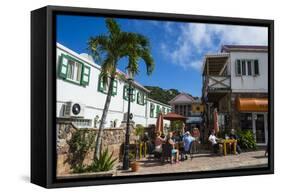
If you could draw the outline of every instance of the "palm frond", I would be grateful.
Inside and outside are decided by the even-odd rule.
[[[110,32],[110,36],[115,37],[113,36],[118,36],[119,33],[120,35],[121,31],[121,30],[117,22],[112,18],[106,18],[106,26],[109,32]]]

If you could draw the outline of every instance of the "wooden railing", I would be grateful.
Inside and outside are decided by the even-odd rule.
[[[204,85],[204,92],[220,90],[226,90],[230,89],[231,85],[230,78],[230,76],[206,76],[205,82]]]

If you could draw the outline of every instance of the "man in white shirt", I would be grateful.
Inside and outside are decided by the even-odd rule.
[[[215,132],[213,129],[208,139],[211,143],[213,148],[214,153],[218,153],[219,148],[219,144],[217,142],[218,138],[215,136]]]

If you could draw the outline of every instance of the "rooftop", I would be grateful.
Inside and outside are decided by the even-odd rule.
[[[236,52],[240,51],[247,52],[268,52],[268,46],[260,45],[222,45],[221,50],[221,52],[233,52],[237,51]]]

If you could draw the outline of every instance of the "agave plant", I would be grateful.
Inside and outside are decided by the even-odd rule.
[[[113,156],[113,151],[110,155],[108,149],[108,147],[105,151],[101,152],[99,157],[98,158],[94,158],[93,163],[88,167],[88,171],[95,172],[99,172],[112,170],[114,166],[114,164],[117,159],[118,158],[112,158]]]

